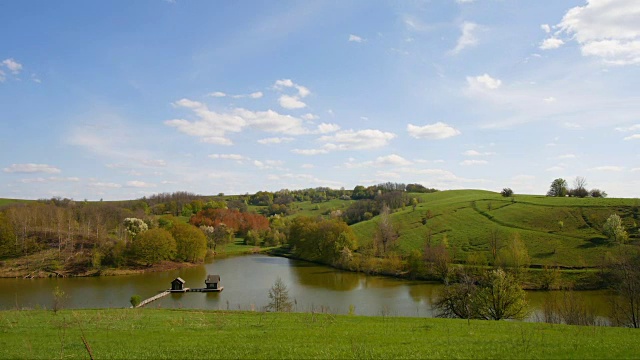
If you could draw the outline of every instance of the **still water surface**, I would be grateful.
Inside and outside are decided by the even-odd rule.
[[[434,316],[431,305],[442,285],[341,271],[325,266],[285,258],[260,255],[245,256],[216,259],[205,265],[172,271],[125,276],[47,279],[0,279],[0,309],[52,307],[52,290],[58,285],[67,295],[65,308],[85,308],[128,307],[130,297],[135,294],[148,298],[170,287],[170,282],[179,276],[186,281],[185,287],[196,288],[203,287],[207,274],[219,274],[224,291],[220,293],[195,293],[173,294],[151,303],[147,307],[175,308],[260,310],[268,304],[268,290],[279,276],[287,286],[290,298],[295,300],[295,311],[327,311],[344,314],[349,312],[350,306],[355,307],[355,314],[427,317]],[[578,293],[595,306],[600,316],[606,316],[606,293],[598,291],[587,291]],[[527,297],[534,311],[538,311],[546,297],[554,295],[550,292],[528,292]],[[535,319],[535,312],[530,319]]]

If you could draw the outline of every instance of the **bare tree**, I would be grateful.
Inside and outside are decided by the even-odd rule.
[[[589,191],[586,189],[587,183],[585,178],[583,177],[577,176],[579,177],[576,177],[573,184],[574,186],[572,190],[571,191],[571,195],[577,197],[583,198],[589,195]]]
[[[291,311],[293,303],[289,298],[288,291],[286,286],[280,277],[278,277],[273,285],[270,289],[268,295],[270,301],[266,308],[269,310],[279,312],[286,312]]]
[[[375,236],[374,241],[376,245],[378,251],[382,254],[386,254],[388,249],[394,244],[398,237],[397,231],[393,225],[390,216],[390,208],[385,204],[384,204],[381,211],[379,219],[378,226]]]

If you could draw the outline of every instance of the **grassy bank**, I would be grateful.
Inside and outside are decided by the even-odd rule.
[[[384,317],[339,316],[324,314],[291,313],[220,312],[191,310],[117,309],[99,310],[65,310],[55,314],[51,311],[0,311],[0,358],[89,358],[83,337],[95,358],[346,358],[610,358],[635,358],[640,352],[637,330],[622,328],[588,327],[512,322],[474,321],[455,320]]]

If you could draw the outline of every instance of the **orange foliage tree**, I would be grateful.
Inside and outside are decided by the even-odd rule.
[[[190,223],[198,227],[203,225],[216,227],[220,224],[224,224],[229,228],[233,229],[238,236],[245,236],[249,230],[258,230],[260,231],[269,229],[269,220],[263,215],[252,213],[243,213],[235,209],[207,209],[200,211],[190,219]]]

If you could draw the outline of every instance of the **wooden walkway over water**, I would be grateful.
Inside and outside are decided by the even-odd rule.
[[[142,301],[136,306],[135,305],[136,308],[144,306],[149,303],[153,302],[154,301],[170,294],[171,292],[170,290],[166,290],[150,298],[146,299]],[[130,307],[133,308],[133,307],[134,306]]]

